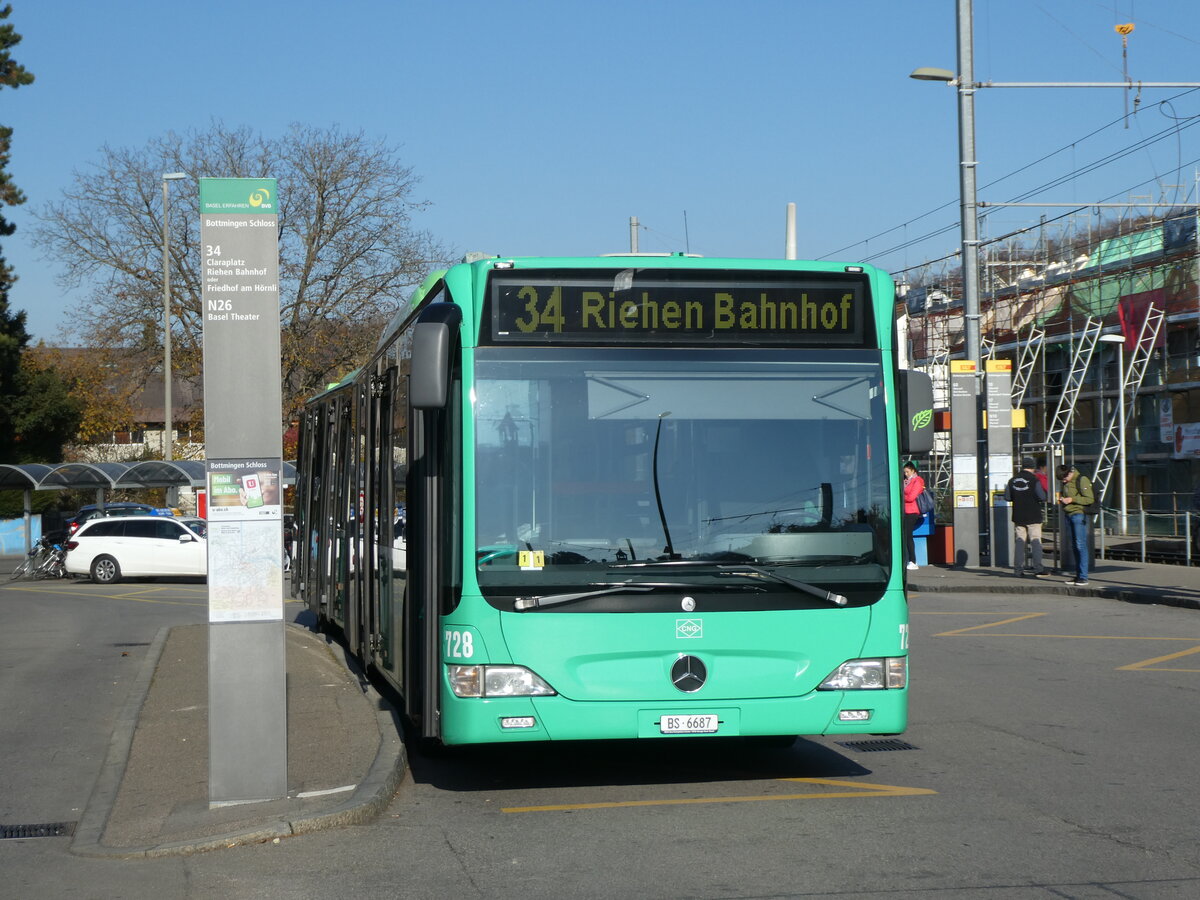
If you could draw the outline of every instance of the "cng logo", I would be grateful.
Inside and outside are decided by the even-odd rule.
[[[703,637],[703,625],[701,619],[676,619],[676,635],[678,639],[690,639]]]

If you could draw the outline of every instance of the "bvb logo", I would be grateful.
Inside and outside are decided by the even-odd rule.
[[[251,206],[256,208],[261,206],[270,199],[270,191],[264,188],[260,188],[252,192],[248,199]]]

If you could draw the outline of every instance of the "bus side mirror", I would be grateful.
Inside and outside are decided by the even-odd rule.
[[[900,370],[899,377],[900,450],[906,456],[928,453],[934,449],[934,439],[933,407],[934,401],[932,379],[926,373],[909,370]]]
[[[461,310],[448,301],[430,304],[422,313],[413,330],[409,403],[415,409],[441,409],[447,406],[453,358],[454,338],[462,319]]]

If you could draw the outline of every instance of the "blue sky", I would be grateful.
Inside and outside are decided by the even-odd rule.
[[[503,254],[588,254],[629,249],[629,217],[640,220],[640,249],[756,257],[783,256],[786,203],[797,203],[799,256],[868,259],[894,272],[953,252],[957,245],[958,158],[955,91],[906,77],[917,65],[956,69],[955,0],[654,0],[605,2],[345,0],[335,3],[300,0],[110,0],[14,0],[10,22],[24,38],[12,55],[37,76],[34,85],[0,92],[0,122],[15,128],[10,173],[29,201],[5,213],[20,229],[1,246],[20,279],[9,296],[36,338],[52,341],[88,292],[64,293],[55,279],[61,270],[32,243],[32,212],[60,198],[74,174],[97,163],[101,146],[138,148],[169,131],[204,129],[215,119],[279,136],[291,122],[340,127],[389,141],[422,179],[417,195],[432,205],[415,222],[452,248]],[[976,101],[980,199],[1002,202],[1059,177],[1069,178],[1036,198],[1053,203],[1146,196],[1195,200],[1200,140],[1189,126],[1200,113],[1200,91],[1144,91],[1139,114],[1123,128],[1124,92],[1116,90],[979,90]],[[1134,22],[1127,65],[1135,81],[1200,81],[1200,3],[1183,0],[975,0],[976,79],[982,81],[1118,81],[1123,78],[1119,22]],[[998,209],[984,222],[984,235],[1000,234],[1063,213],[1063,209]],[[1090,174],[1070,174],[1174,126],[1168,135]],[[1087,230],[1089,213],[1050,227]],[[902,249],[891,249],[947,225],[949,232]]]

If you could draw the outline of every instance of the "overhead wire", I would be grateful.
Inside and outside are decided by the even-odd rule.
[[[1020,202],[1083,175],[1088,174],[1173,135],[1178,136],[1182,129],[1200,123],[1200,114],[1188,117],[1170,116],[1177,124],[1138,141],[1132,146],[1111,153],[1033,188],[1027,190],[1005,202]],[[1126,117],[1122,115],[1085,135],[996,179],[981,186],[980,190],[987,190],[1086,141],[1124,121]],[[952,200],[907,221],[818,257],[824,259],[837,255],[909,226],[958,203]],[[905,249],[958,228],[960,223],[953,222],[863,258],[867,262]],[[1199,90],[1190,89],[1159,102],[1156,106],[1161,107]],[[1081,203],[1081,209],[1092,204]],[[940,259],[952,258],[956,253]]]
[[[1009,178],[1013,177],[1074,147],[1079,143],[1097,135],[1124,120],[1122,116],[1073,141],[998,178],[981,186],[979,190],[986,190],[999,184]],[[877,239],[895,231],[903,229],[945,209],[959,204],[959,200],[955,199],[897,225],[864,239],[859,240],[818,257],[818,259],[824,259]],[[928,236],[934,236],[957,227],[956,223],[929,234]],[[900,249],[912,245],[910,243],[900,245]],[[913,242],[925,239],[924,237],[913,238]]]
[[[1122,72],[1121,67],[1114,64],[1102,51],[1095,47],[1078,34],[1073,31],[1063,22],[1052,14],[1043,4],[1035,2],[1033,5],[1044,15],[1051,20],[1082,45],[1099,57],[1108,66],[1115,69],[1118,73]]]
[[[1022,227],[993,238],[981,240],[980,247],[1022,235],[1047,224],[1071,217],[1091,206],[1148,184],[1157,184],[1161,200],[1166,188],[1150,150],[1153,144],[1174,136],[1176,146],[1174,171],[1178,172],[1196,162],[1182,163],[1182,131],[1200,122],[1200,116],[1180,116],[1175,113],[1174,101],[1196,91],[1191,88],[1155,104],[1162,116],[1173,121],[1174,125],[1147,137],[1143,129],[1144,117],[1137,120],[1140,138],[1135,144],[1096,159],[1081,167],[1074,163],[1074,152],[1079,144],[1121,123],[1127,123],[1129,117],[1127,113],[1091,132],[981,187],[986,190],[1069,149],[1072,153],[1071,171],[1033,188],[1025,190],[1009,201],[1014,203],[1023,201],[1141,151],[1146,153],[1152,171],[1156,173],[1152,178],[1102,200],[1083,203],[1067,212],[1047,218],[1043,216],[1037,224]],[[891,248],[870,255],[863,261],[870,261],[911,247],[925,240],[953,230],[961,223],[951,223],[944,227],[905,241]],[[955,201],[951,201],[900,225],[834,252],[838,253],[903,228],[907,237],[907,226],[953,205]],[[1105,60],[1106,65],[1116,67],[1098,50],[1078,35],[1035,0],[1034,5],[1046,16],[1082,44]],[[895,270],[895,274],[905,273],[961,257],[961,248],[946,255],[917,265]],[[1170,34],[1176,34],[1155,24],[1138,20],[1143,24]],[[1181,185],[1176,184],[1172,203],[1178,203]],[[988,213],[983,211],[979,217],[986,223]],[[1110,12],[1118,16],[1115,4]],[[1132,12],[1125,20],[1133,20]],[[1185,196],[1192,196],[1190,187]],[[1189,42],[1200,43],[1189,38]]]
[[[1038,229],[1044,226],[1070,217],[1099,203],[1107,202],[1128,192],[1154,182],[1155,179],[1147,179],[1093,202],[1084,202],[1058,215],[1045,218],[1034,224],[1028,225],[980,242],[981,247],[1007,240]],[[928,266],[954,259],[962,254],[959,249],[942,256],[904,269],[893,270],[892,274],[897,275],[922,269]],[[1183,164],[1187,166],[1200,165],[1200,156]],[[868,257],[864,262],[870,262]]]

